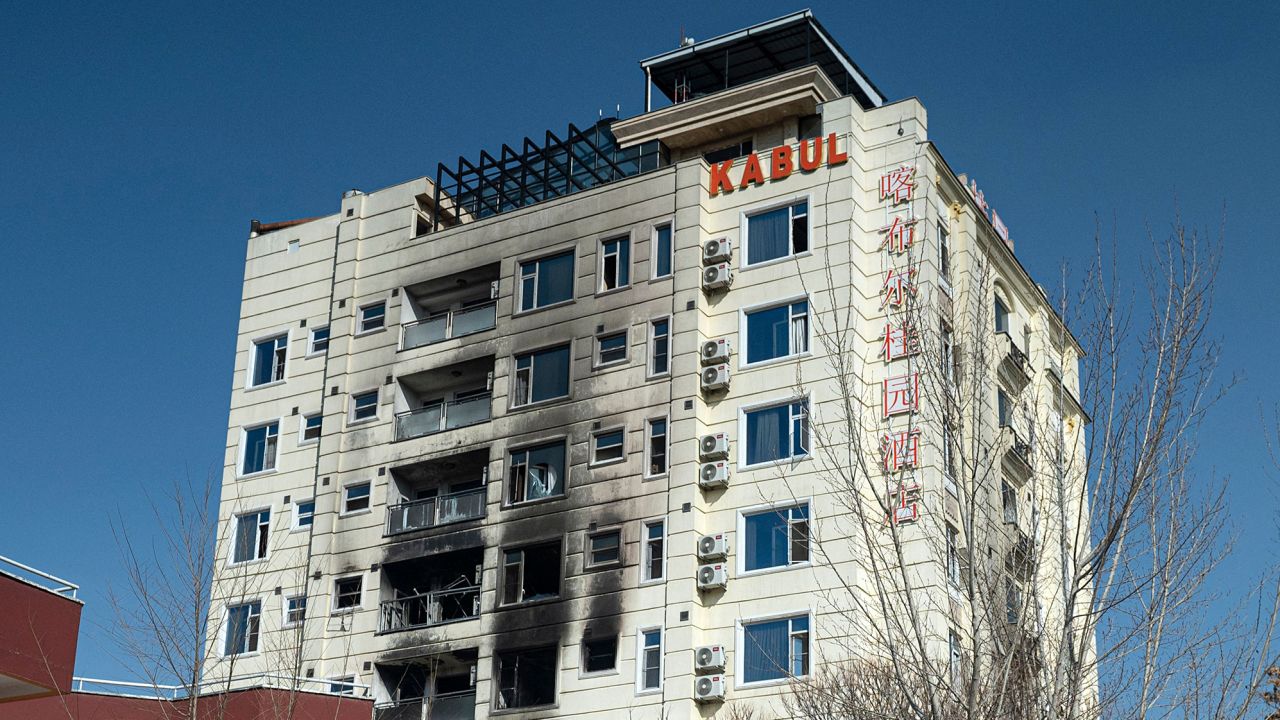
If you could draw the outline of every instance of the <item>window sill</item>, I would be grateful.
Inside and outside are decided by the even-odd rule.
[[[261,477],[269,476],[279,472],[277,467],[265,470],[257,471],[250,473],[242,473],[237,475],[237,480],[255,479]]]
[[[512,319],[522,317],[540,312],[570,305],[577,301],[575,297],[569,299],[560,301],[553,303],[524,310],[513,312]]]
[[[553,710],[559,707],[558,703],[543,705],[515,707],[512,708],[494,709],[489,712],[489,716],[512,716],[520,713]]]
[[[354,614],[359,611],[363,610],[363,606],[350,607],[337,609],[330,612],[330,617],[336,617],[350,615]]]
[[[593,469],[607,467],[624,463],[628,459],[624,456],[619,458],[600,461],[591,461],[588,466],[589,469]]]
[[[646,696],[661,695],[662,691],[661,687],[657,688],[652,688],[640,690],[638,689],[635,694],[638,696]]]
[[[239,568],[249,567],[258,564],[263,564],[268,560],[269,556],[265,557],[257,558],[241,561],[235,561],[233,560],[228,562],[228,567]]]
[[[319,357],[323,357],[327,355],[327,349],[323,351],[314,351],[308,352],[304,354],[303,359],[311,359]]]
[[[566,598],[558,595],[554,597],[545,598],[524,602],[509,603],[497,605],[496,610],[501,611],[512,610],[538,606],[561,601]]]
[[[737,574],[737,578],[743,578],[801,569],[812,568],[812,561],[806,561],[804,562],[763,568],[752,570],[741,569]]]
[[[617,570],[622,568],[624,564],[621,560],[604,563],[584,566],[583,573],[592,573],[602,571]]]
[[[223,653],[221,657],[229,659],[233,658],[237,660],[256,657],[261,654],[258,650],[241,653]]]
[[[743,272],[760,268],[768,267],[774,265],[811,256],[813,251],[808,250],[798,253],[789,254],[782,257],[759,262],[752,264],[747,264],[744,260],[740,266],[739,270]]]
[[[739,365],[739,370],[744,371],[774,365],[784,364],[790,361],[812,357],[812,352],[807,350],[799,353],[790,354],[753,362],[744,362]]]
[[[245,392],[249,392],[274,387],[282,386],[287,383],[287,378],[279,380],[273,381],[256,385],[250,385],[245,388]]]
[[[298,447],[303,447],[316,444],[319,442],[319,438],[312,439],[300,441],[298,443]]]
[[[305,525],[307,526],[291,527],[289,531],[291,534],[305,532],[311,529],[311,525]]]
[[[669,477],[669,473],[664,472],[659,474],[647,475],[647,474],[642,476],[642,482],[665,479]]]
[[[800,462],[807,461],[811,456],[807,454],[796,456],[752,464],[739,464],[736,469],[740,472],[748,472],[757,470],[774,468],[782,466],[790,466]]]
[[[536,409],[572,399],[572,395],[567,395],[558,397],[529,403],[510,407],[508,412],[519,412],[531,409]]]
[[[356,338],[374,335],[383,332],[387,330],[387,326],[384,325],[379,327],[365,330],[360,330],[352,336]]]
[[[505,504],[502,509],[505,510],[511,509],[512,510],[554,501],[565,499],[565,493],[561,494],[532,500],[525,500],[517,502]]]
[[[645,580],[638,581],[638,587],[655,586],[659,586],[663,584],[666,579],[662,577]]]
[[[798,678],[808,677],[808,675],[794,676],[788,675],[782,678],[738,683],[734,686],[736,690],[745,690],[775,686],[787,684]]]
[[[600,298],[619,293],[630,289],[631,287],[630,283],[614,288],[597,290],[593,297]]]
[[[650,373],[646,375],[646,382],[660,380],[669,380],[671,376],[670,370],[660,373]]]
[[[350,517],[370,514],[373,511],[370,509],[364,509],[360,510],[346,512],[341,512],[339,515],[340,518],[346,518]]]
[[[619,674],[618,668],[615,668],[610,670],[587,672],[580,672],[579,677],[581,679],[591,679],[605,677],[615,676]]]
[[[605,370],[615,368],[624,367],[628,364],[629,358],[624,358],[619,360],[615,360],[603,363],[594,363],[592,367],[593,371]]]
[[[362,425],[373,423],[380,419],[376,416],[372,417],[359,419],[352,419],[348,420],[347,425],[348,428],[353,426]]]
[[[660,282],[664,281],[668,281],[673,279],[674,275],[672,272],[668,274],[654,277],[649,279],[647,282],[651,284]]]

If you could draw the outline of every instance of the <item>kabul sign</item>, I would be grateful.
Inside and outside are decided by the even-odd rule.
[[[733,159],[714,164],[710,169],[709,194],[713,197],[723,192],[730,192],[787,178],[797,169],[801,172],[811,172],[820,168],[840,165],[848,161],[848,154],[837,149],[837,134],[831,133],[825,138],[801,140],[796,151],[788,144],[746,155],[738,181],[734,183],[731,174],[737,160]]]

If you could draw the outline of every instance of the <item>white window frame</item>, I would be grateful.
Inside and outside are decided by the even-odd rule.
[[[573,388],[574,378],[573,367],[574,361],[572,340],[567,343],[558,343],[520,351],[511,355],[511,381],[509,409],[514,410],[540,406],[573,398]],[[563,348],[568,348],[569,356],[567,386],[567,394],[536,401],[532,400],[533,390],[533,376],[535,360],[532,356],[540,352]],[[527,370],[528,374],[528,402],[516,404],[515,388],[518,384],[518,376],[522,369],[518,368],[520,356],[530,355],[530,366]]]
[[[745,625],[804,617],[808,617],[808,673],[802,677],[811,677],[815,666],[815,614],[812,608],[808,608],[745,618],[735,619],[735,647],[739,649],[734,654],[735,676],[734,689],[758,688],[791,683],[795,678],[789,674],[782,678],[750,682],[744,682],[747,650],[745,640]],[[790,631],[787,636],[790,640]]]
[[[646,332],[647,355],[646,360],[646,379],[650,379],[671,376],[673,325],[672,316],[661,316],[649,319]],[[657,337],[655,333],[656,323],[665,321],[667,325],[666,338],[667,345],[666,356],[666,371],[657,372],[654,368],[655,350]]]
[[[961,567],[959,530],[949,522],[943,521],[946,554],[945,559],[945,572],[949,588],[957,591],[961,589],[962,576]]]
[[[228,564],[238,567],[266,561],[271,556],[271,523],[275,514],[272,507],[268,505],[233,513],[231,520],[231,542],[227,560]],[[264,512],[268,513],[267,526],[267,541],[265,550],[263,555],[239,561],[235,559],[236,548],[239,542],[239,519],[244,516],[251,515],[259,515]],[[255,535],[254,550],[256,554],[257,542],[257,534],[262,526],[260,521],[255,527]]]
[[[936,228],[938,249],[937,264],[937,273],[939,285],[948,296],[952,295],[950,281],[953,268],[953,256],[951,250],[951,242],[950,219],[949,213],[939,209],[939,217]]]
[[[579,660],[579,678],[592,678],[615,675],[619,674],[622,655],[621,651],[622,647],[621,637],[617,635],[606,635],[598,637],[583,637],[579,644],[580,655]],[[606,670],[588,671],[586,667],[587,663],[587,650],[586,646],[589,641],[606,640],[612,638],[615,644],[615,655],[613,668]]]
[[[743,209],[740,214],[739,236],[741,240],[741,247],[739,251],[739,269],[743,271],[764,267],[802,257],[812,255],[814,243],[813,222],[814,203],[812,194],[801,194],[772,200]],[[793,252],[793,241],[790,221],[788,225],[788,253],[781,257],[748,265],[749,249],[749,218],[778,209],[795,205],[806,202],[807,208],[805,217],[808,248],[800,253]]]
[[[641,522],[640,585],[662,583],[666,578],[666,572],[669,560],[666,519],[665,518],[652,518]],[[654,525],[661,525],[662,535],[658,539],[662,544],[662,575],[655,577],[649,576],[650,558],[650,544],[653,539],[649,537],[649,529]]]
[[[307,595],[303,594],[287,595],[283,597],[281,609],[282,607],[281,627],[287,629],[292,628],[296,628],[304,624],[306,620],[306,613],[308,601]],[[290,611],[290,602],[299,599],[303,600],[303,616],[300,620],[292,621],[289,619]]]
[[[783,458],[752,464],[747,464],[747,413],[800,402],[806,404],[805,418],[807,423],[805,428],[808,439],[808,445],[812,446],[815,400],[812,392],[807,395],[796,395],[783,398],[777,398],[741,406],[738,413],[738,457],[737,468],[739,472],[782,466],[790,466],[812,458],[814,449],[806,446],[804,455],[790,455]],[[790,416],[789,428],[793,427],[795,416],[792,412]]]
[[[942,423],[941,444],[941,470],[944,480],[945,489],[954,497],[958,497],[958,488],[956,484],[957,478],[953,477],[952,467],[956,460],[956,448],[955,433],[951,426],[944,419]]]
[[[565,584],[567,577],[567,539],[561,535],[549,539],[537,540],[509,546],[499,547],[498,560],[497,596],[495,602],[497,608],[510,608],[540,604],[562,600],[565,596]],[[549,598],[534,600],[528,600],[523,598],[524,582],[527,566],[527,549],[548,546],[554,543],[558,545],[559,552],[558,563],[558,572],[559,576],[556,596]],[[520,552],[520,599],[510,602],[504,601],[509,588],[506,581],[507,554],[512,552]]]
[[[506,450],[503,477],[504,481],[502,507],[517,507],[566,498],[568,491],[568,481],[571,474],[570,469],[570,438],[566,435],[558,435],[551,437],[537,440],[510,447]],[[512,480],[511,472],[516,464],[512,459],[513,454],[557,443],[561,444],[564,452],[564,476],[561,480],[563,490],[560,494],[532,500],[527,499],[511,502],[511,489],[508,485]],[[526,459],[526,475],[528,471],[528,464]]]
[[[350,407],[347,416],[347,424],[352,425],[376,422],[380,419],[381,393],[380,388],[374,387],[375,388],[351,392],[349,395]],[[366,418],[357,418],[356,415],[357,408],[356,397],[372,394],[374,394],[376,398],[374,405],[374,416]]]
[[[675,226],[674,217],[667,217],[654,222],[651,227],[650,236],[650,281],[664,280],[674,276],[675,266]],[[663,227],[669,227],[671,236],[669,262],[670,272],[664,275],[657,275],[658,245],[658,230]]]
[[[593,369],[602,369],[626,365],[630,359],[630,344],[629,329],[625,329],[600,333],[595,336],[592,360]],[[607,361],[601,361],[602,347],[602,340],[616,337],[623,336],[623,358]]]
[[[625,425],[616,425],[592,431],[589,440],[589,467],[593,468],[610,466],[626,462],[627,458],[627,431]],[[601,460],[597,458],[597,440],[600,436],[614,433],[621,433],[622,440],[620,446],[621,456],[617,458]]]
[[[305,357],[314,357],[327,354],[328,344],[332,340],[331,325],[315,327],[310,329],[308,334],[307,351]],[[330,331],[329,336],[325,339],[326,345],[325,350],[316,350],[316,344],[317,340],[316,335],[320,330]]]
[[[263,388],[275,386],[285,383],[289,377],[289,350],[292,341],[291,328],[286,329],[280,329],[255,337],[250,343],[248,364],[245,385],[245,390],[257,390]],[[278,339],[282,337],[285,341],[284,350],[284,359],[281,378],[277,380],[274,379],[261,384],[253,384],[253,379],[257,369],[257,346],[262,343]]]
[[[340,517],[346,517],[364,514],[372,512],[373,502],[373,482],[366,480],[350,482],[342,487],[341,508]],[[366,508],[354,510],[348,510],[348,494],[351,489],[366,485],[369,489],[369,493],[366,497],[368,501],[368,505]]]
[[[743,339],[738,353],[739,369],[757,368],[811,356],[813,339],[813,325],[812,321],[813,311],[811,298],[804,293],[787,299],[766,302],[739,309],[739,338]],[[748,315],[785,306],[788,308],[788,354],[752,363],[747,362],[747,349],[749,341],[747,320]],[[796,343],[795,335],[792,330],[796,318],[789,308],[802,300],[809,306],[805,314],[805,349],[801,351],[792,351]]]
[[[953,688],[958,686],[962,680],[964,654],[961,640],[958,633],[953,628],[948,628],[948,669],[950,678]]]
[[[300,417],[298,446],[312,445],[319,442],[319,437],[308,439],[305,437],[307,429],[307,419],[319,417],[321,421],[320,429],[322,433],[323,412],[316,412],[308,414],[301,414]]]
[[[647,418],[644,424],[644,460],[643,479],[653,479],[665,477],[670,473],[671,465],[671,422],[668,414],[663,416]],[[652,455],[653,423],[662,421],[665,425],[663,436],[664,440],[664,463],[665,469],[659,473],[651,473]]]
[[[283,418],[277,418],[267,421],[242,427],[240,438],[240,452],[237,461],[237,477],[240,479],[263,476],[273,473],[278,472],[281,457],[280,436],[280,426]],[[271,462],[271,467],[264,467],[264,469],[248,473],[244,472],[248,449],[247,436],[250,431],[270,426],[274,424],[276,427],[274,456]]]
[[[364,576],[361,572],[356,574],[344,575],[333,579],[330,598],[331,602],[331,615],[342,615],[354,613],[363,609],[364,601],[367,590],[363,582]],[[356,578],[360,580],[360,596],[356,605],[350,607],[342,608],[338,608],[338,582],[351,579]]]
[[[636,695],[662,694],[664,684],[665,654],[665,632],[660,624],[637,627],[636,640],[635,682]],[[654,688],[648,688],[644,687],[645,663],[645,633],[658,632],[658,685]]]
[[[366,336],[385,331],[388,325],[389,304],[385,298],[362,304],[358,306],[355,319],[356,323],[356,337]],[[375,328],[365,328],[365,311],[378,305],[382,305],[383,311],[381,325]]]
[[[290,528],[290,532],[300,532],[305,531],[314,524],[316,513],[315,498],[305,498],[292,501]],[[301,517],[299,507],[302,503],[312,503],[311,521],[311,525],[301,525],[300,522]]]
[[[597,270],[596,295],[604,295],[624,290],[630,287],[632,283],[631,269],[634,264],[634,249],[633,234],[630,230],[626,232],[601,238],[597,243]],[[624,267],[621,261],[621,245],[617,252],[607,254],[605,248],[606,243],[625,242],[629,259],[628,263],[625,267],[627,277],[625,282],[620,282]],[[618,284],[611,289],[604,286],[605,272],[605,265],[611,256],[616,261],[615,275],[619,280]]]
[[[262,623],[262,598],[246,599],[241,601],[224,605],[224,610],[222,628],[219,639],[219,656],[225,658],[233,657],[238,658],[252,657],[259,654],[264,630]],[[232,609],[255,604],[259,606],[257,615],[259,623],[257,645],[253,650],[237,653],[227,653],[227,641],[230,629],[230,614]]]
[[[336,677],[326,678],[325,682],[329,683],[330,687],[329,692],[333,695],[352,697],[359,695],[358,676],[351,675]],[[335,685],[342,685],[350,690],[336,691],[333,689]]]
[[[622,525],[605,527],[586,532],[584,536],[583,557],[583,568],[587,571],[620,567],[625,561],[625,540]],[[618,538],[618,544],[617,548],[618,556],[617,560],[602,562],[592,562],[592,541],[599,536],[616,534]]]
[[[741,508],[736,513],[736,527],[737,537],[743,547],[737,550],[737,577],[752,576],[803,568],[812,566],[815,542],[813,501],[812,497],[799,497],[792,499]],[[808,537],[809,559],[801,562],[791,562],[790,535],[792,522],[788,516],[788,564],[753,570],[746,570],[747,552],[745,547],[746,537],[746,520],[748,516],[793,509],[805,505],[808,509]]]
[[[548,308],[563,306],[575,302],[577,286],[577,245],[572,245],[516,259],[514,276],[515,280],[513,311],[513,317],[544,310]],[[544,259],[560,256],[565,254],[571,254],[573,259],[571,271],[571,295],[568,299],[544,305],[536,305],[528,309],[523,309],[524,301],[523,281],[525,277],[522,266],[528,263],[537,263]],[[538,284],[540,283],[540,274],[536,272],[533,276],[534,280],[534,297],[536,302]]]

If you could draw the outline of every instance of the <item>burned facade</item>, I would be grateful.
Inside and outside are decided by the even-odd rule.
[[[841,392],[829,375],[826,312],[851,317],[848,353],[858,355],[877,402],[867,416],[896,422],[886,403],[901,377],[880,353],[896,269],[887,262],[884,226],[909,222],[916,259],[897,291],[949,297],[975,257],[996,270],[1012,349],[1044,364],[1020,333],[1055,322],[1050,310],[977,200],[928,141],[925,109],[914,98],[889,103],[807,11],[645,60],[646,113],[515,142],[438,167],[436,174],[371,193],[349,191],[333,216],[253,227],[248,246],[222,498],[220,539],[227,552],[215,582],[206,676],[268,673],[328,679],[334,692],[372,697],[378,718],[581,717],[703,717],[723,699],[768,701],[838,651],[823,644],[841,622],[829,566],[857,564],[835,532],[843,505],[823,471],[820,423],[835,415]],[[918,489],[890,518],[942,537],[948,472],[939,437],[922,415],[912,458]],[[940,615],[938,653],[946,654],[947,620]],[[947,564],[939,564],[937,585],[945,593]]]

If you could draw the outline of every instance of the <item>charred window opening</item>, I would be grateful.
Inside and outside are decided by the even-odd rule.
[[[507,605],[532,602],[558,597],[560,581],[561,543],[557,541],[507,550],[503,559],[503,589],[502,602]]]
[[[604,292],[629,286],[630,244],[628,235],[603,241],[601,245],[601,258],[599,291]]]
[[[355,576],[335,580],[334,608],[336,613],[356,609],[361,605],[362,593],[362,576]]]
[[[584,674],[603,673],[614,671],[616,666],[618,639],[615,635],[606,638],[584,639],[582,646],[582,669]]]
[[[747,155],[753,151],[753,138],[746,138],[734,144],[711,151],[704,154],[705,161],[709,164],[715,164]]]
[[[497,657],[499,686],[496,709],[527,708],[551,704],[555,702],[557,648],[553,646],[526,650],[500,652]]]
[[[513,504],[563,495],[565,491],[565,441],[560,441],[549,444],[515,450],[510,453],[510,476],[508,492],[509,504]]]

